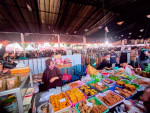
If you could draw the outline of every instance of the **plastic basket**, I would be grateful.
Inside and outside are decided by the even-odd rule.
[[[96,88],[90,85],[93,83],[97,83],[97,81],[91,81],[89,82],[88,83],[88,84],[90,87],[95,89],[102,93],[108,90],[109,88],[110,87],[104,84],[107,88],[101,91]],[[103,83],[102,82],[102,84],[103,84]]]
[[[59,113],[66,110],[72,106],[71,102],[67,95],[66,95],[67,94],[63,92],[67,98],[69,101],[70,105],[67,107],[62,109],[55,112],[53,113]],[[52,107],[54,106],[52,105],[51,103]]]
[[[136,89],[134,93],[134,94],[127,98],[123,96],[126,100],[127,100],[133,97],[137,92]],[[115,91],[117,90],[114,90],[116,93],[122,96],[122,95],[117,92]],[[120,88],[123,89],[125,88]]]
[[[67,96],[72,105],[72,107],[75,107],[75,103],[76,104],[82,101],[87,99],[87,97],[82,91],[78,90],[81,92],[82,92],[82,94],[86,97],[84,99],[78,102],[74,103],[73,104],[66,92],[65,93]]]
[[[109,110],[107,105],[105,104],[100,100],[95,97],[92,97],[86,100],[91,101],[89,100],[93,99],[95,100],[95,104],[98,105],[104,104],[103,105],[108,109],[103,112],[101,113],[107,113]],[[79,103],[75,105],[75,109],[76,108],[78,113],[80,113],[80,112],[78,108]]]
[[[88,97],[86,98],[90,98],[98,94],[98,93],[99,92],[93,88],[89,88],[91,89],[94,89],[96,91],[97,91],[97,93],[93,95],[89,96],[86,95],[80,88],[79,86],[79,90],[84,94]]]
[[[71,88],[77,88],[83,85],[85,85],[85,83],[79,80],[68,84]],[[71,86],[72,83],[78,83],[78,85],[74,87]]]
[[[126,99],[122,96],[110,90],[107,91],[103,93],[108,94],[106,93],[110,92],[119,96],[122,97],[122,100],[118,102],[111,106],[108,106],[109,110],[110,109],[114,107],[123,102],[123,100],[124,100]],[[98,97],[101,96],[99,94],[95,96],[100,100]],[[101,99],[101,101],[102,101],[102,100]],[[106,105],[107,105],[107,104],[106,103]]]

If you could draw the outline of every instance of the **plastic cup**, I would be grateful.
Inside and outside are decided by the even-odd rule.
[[[130,101],[126,100],[123,101],[123,102],[125,106],[125,108],[128,112],[130,110],[132,103]]]

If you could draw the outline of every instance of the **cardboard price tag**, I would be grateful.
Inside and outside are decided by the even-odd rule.
[[[91,106],[89,107],[93,106],[93,104],[89,102],[87,102],[87,106]]]
[[[66,98],[63,98],[58,101],[62,102],[67,101],[64,99]]]
[[[99,83],[97,84],[101,86],[103,84],[101,82],[97,82]]]

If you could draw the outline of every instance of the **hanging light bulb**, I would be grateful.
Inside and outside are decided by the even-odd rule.
[[[31,9],[30,5],[26,4],[27,5],[27,9],[30,11],[32,11],[32,7]]]

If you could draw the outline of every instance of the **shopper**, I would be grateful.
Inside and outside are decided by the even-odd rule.
[[[104,56],[104,58],[100,64],[97,69],[100,70],[104,68],[105,67],[111,68],[109,67],[113,66],[110,64],[110,54],[109,53],[105,53]]]
[[[134,67],[135,67],[135,64],[137,56],[136,52],[137,48],[135,47],[133,47],[130,54],[130,58],[131,66]]]
[[[143,48],[142,50],[141,48],[140,61],[140,65],[143,71],[145,69],[145,65],[149,63],[149,54],[147,50]]]
[[[42,82],[43,81],[44,82],[44,86],[45,90],[47,90],[51,88],[55,88],[57,86],[62,86],[62,75],[60,69],[58,69],[58,68],[54,66],[54,61],[53,63],[52,59],[48,59],[44,62],[46,63],[46,68],[43,74]]]
[[[111,50],[110,59],[110,63],[113,64],[113,63],[117,64],[117,59],[118,57],[114,50],[114,49]]]
[[[97,75],[98,71],[96,68],[95,70],[96,62],[95,63],[96,60],[92,58],[91,57],[89,65],[87,67],[87,75],[88,73],[91,77],[93,75]]]

